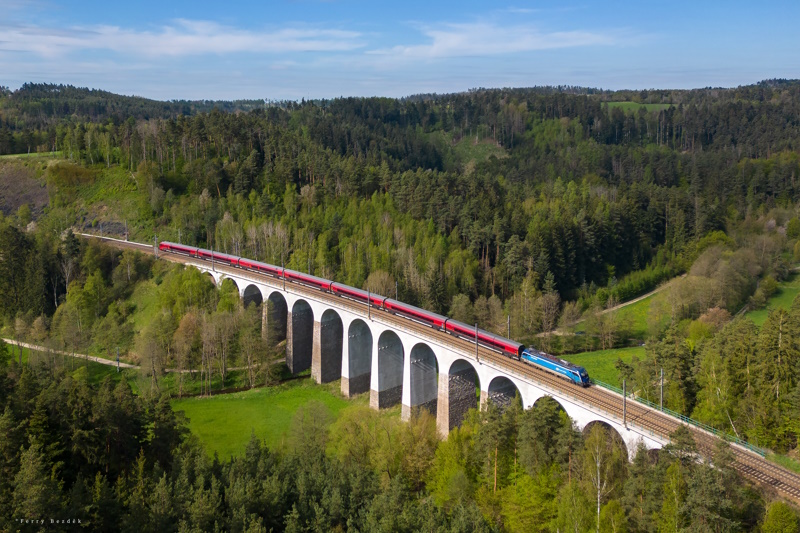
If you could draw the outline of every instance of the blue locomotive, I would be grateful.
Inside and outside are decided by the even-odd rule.
[[[543,368],[583,387],[588,387],[591,383],[588,374],[584,368],[560,359],[538,351],[532,348],[525,348],[522,353],[521,360],[526,363],[535,365]]]

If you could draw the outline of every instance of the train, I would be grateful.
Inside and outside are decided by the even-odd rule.
[[[159,244],[159,250],[188,256],[202,260],[214,262],[241,269],[265,274],[288,282],[302,285],[362,303],[367,303],[372,307],[393,313],[473,342],[477,340],[478,344],[498,352],[512,359],[536,366],[586,388],[591,382],[585,369],[535,350],[517,342],[474,327],[442,315],[437,314],[400,301],[301,272],[241,257],[200,248],[164,241]]]
[[[524,349],[522,353],[521,358],[524,362],[541,367],[559,376],[583,387],[587,387],[592,383],[585,368],[573,364],[569,362],[529,347]]]

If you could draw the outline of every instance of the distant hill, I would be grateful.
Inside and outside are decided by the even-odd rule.
[[[131,117],[136,119],[171,118],[181,115],[191,115],[216,109],[226,112],[246,112],[267,106],[265,100],[245,100],[223,101],[204,100],[194,101],[183,100],[161,101],[135,96],[118,95],[107,91],[69,85],[26,83],[16,91],[0,90],[0,117],[4,122],[18,124],[14,129],[20,129],[18,125],[21,121],[25,127],[39,129],[52,123],[54,119],[71,118],[77,121],[89,121],[94,122],[110,120],[120,123]]]

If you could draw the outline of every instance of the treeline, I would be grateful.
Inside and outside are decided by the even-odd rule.
[[[61,84],[33,83],[25,83],[18,90],[12,91],[0,86],[0,112],[7,126],[12,130],[45,129],[61,119],[76,121],[104,122],[111,121],[118,124],[130,117],[137,119],[166,118],[202,112],[208,112],[214,109],[229,112],[246,112],[268,106],[266,100],[250,100],[220,101],[202,100],[198,101],[176,100],[165,102],[134,96],[118,95],[107,91],[77,87]]]
[[[297,410],[283,446],[270,450],[253,435],[243,455],[223,461],[210,457],[187,432],[182,414],[173,412],[167,401],[134,395],[125,379],[114,384],[110,378],[93,387],[80,370],[71,375],[32,365],[19,367],[0,344],[0,431],[0,523],[4,529],[38,530],[15,519],[81,520],[81,528],[93,531],[434,531],[627,531],[631,532],[690,531],[798,531],[797,513],[784,503],[764,501],[753,489],[741,483],[732,466],[732,454],[723,443],[701,462],[689,431],[676,432],[672,444],[655,453],[638,447],[632,464],[618,436],[599,423],[580,433],[554,400],[544,399],[524,411],[517,400],[502,413],[493,405],[481,412],[471,411],[464,424],[445,441],[438,440],[434,419],[423,410],[407,424],[363,407],[347,409],[336,422],[323,404],[313,402]]]
[[[133,236],[148,241],[154,236],[251,256],[362,287],[371,274],[396,281],[402,298],[443,314],[452,311],[456,297],[466,296],[472,304],[497,297],[505,315],[514,321],[519,299],[555,290],[561,301],[578,301],[578,309],[570,309],[567,322],[596,305],[631,297],[690,267],[694,246],[706,235],[763,219],[774,208],[794,208],[800,164],[795,151],[798,83],[777,82],[729,90],[634,94],[583,94],[572,89],[492,90],[405,100],[352,98],[271,106],[246,113],[208,112],[145,119],[132,112],[122,121],[62,120],[45,129],[21,128],[12,135],[37,135],[71,161],[49,165],[45,171],[54,219],[71,222],[87,215],[73,207],[92,183],[102,180],[107,192],[124,190],[137,198],[136,220],[129,220]],[[679,105],[663,110],[630,112],[608,101],[623,97],[642,102],[680,97]],[[554,320],[520,319],[513,332],[526,341],[564,314],[559,302]],[[27,86],[31,103],[59,96],[61,89]],[[123,220],[98,210],[89,216],[121,227]],[[104,191],[92,196],[95,207],[103,203]],[[64,88],[66,95],[83,93]]]

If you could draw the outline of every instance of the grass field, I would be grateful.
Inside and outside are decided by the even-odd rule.
[[[453,145],[453,149],[460,161],[466,163],[470,161],[482,162],[487,160],[493,155],[501,159],[506,155],[505,151],[489,138],[476,143],[474,137],[464,137],[457,143]]]
[[[785,281],[778,284],[778,292],[770,298],[765,308],[748,312],[744,315],[753,321],[756,325],[761,326],[765,321],[770,311],[778,308],[789,309],[793,301],[800,293],[800,277],[796,274]]]
[[[626,112],[637,112],[641,108],[645,108],[649,112],[659,111],[668,109],[673,104],[642,104],[634,102],[608,102],[609,108],[620,108]]]
[[[171,404],[176,411],[183,410],[190,421],[189,426],[192,432],[197,435],[210,455],[216,452],[224,459],[242,453],[253,432],[272,449],[281,446],[294,414],[298,408],[312,400],[317,400],[328,406],[335,417],[348,406],[368,404],[368,395],[362,395],[354,399],[347,400],[338,393],[340,381],[325,385],[318,385],[310,379],[290,381],[278,386],[210,397],[175,400]]]
[[[61,152],[44,152],[40,153],[36,152],[29,153],[15,154],[0,155],[0,159],[21,159],[46,158],[53,158],[62,156]]]
[[[621,308],[614,312],[628,334],[632,338],[643,339],[647,336],[648,326],[647,321],[651,305],[655,299],[661,297],[660,294],[655,294],[632,304]]]
[[[648,317],[651,310],[651,306],[656,299],[664,297],[662,293],[657,293],[639,301],[613,311],[626,337],[641,340],[646,339],[648,332]],[[584,321],[575,326],[575,332],[586,332],[586,322]],[[668,322],[669,317],[665,316],[663,321]]]
[[[621,359],[629,364],[634,355],[641,359],[645,358],[645,347],[636,347],[615,349],[587,352],[562,356],[562,358],[585,368],[591,378],[613,385],[619,386],[618,373],[615,364],[618,359]]]

